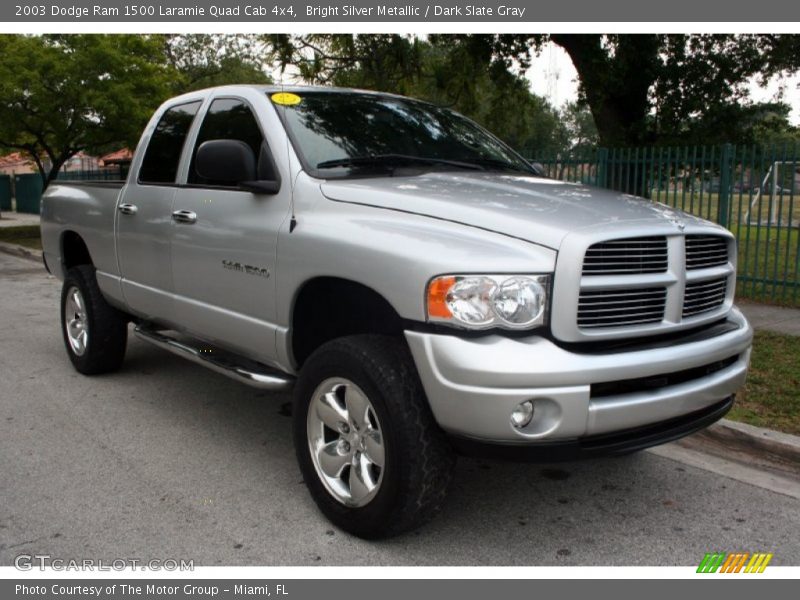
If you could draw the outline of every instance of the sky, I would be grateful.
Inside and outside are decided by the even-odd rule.
[[[561,107],[567,102],[577,99],[577,74],[567,53],[557,45],[549,43],[539,55],[534,57],[530,68],[526,73],[534,93],[548,99],[555,107]],[[774,79],[763,89],[754,79],[750,85],[751,98],[757,102],[774,100],[777,94],[784,86],[783,101],[791,106],[790,122],[795,126],[800,126],[800,74],[779,80]]]

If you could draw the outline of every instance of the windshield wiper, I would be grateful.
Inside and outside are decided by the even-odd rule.
[[[357,156],[331,160],[321,162],[316,165],[316,168],[321,169],[351,166],[382,166],[393,167],[405,163],[414,163],[434,165],[444,165],[462,169],[477,170],[485,170],[482,166],[473,162],[467,162],[429,157],[423,157],[411,155],[397,154],[379,154],[367,156]]]

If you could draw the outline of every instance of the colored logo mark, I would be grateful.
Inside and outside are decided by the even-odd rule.
[[[706,553],[703,559],[697,569],[696,573],[737,573],[741,572],[746,573],[763,573],[773,556],[773,553],[728,553],[719,552],[715,553]]]

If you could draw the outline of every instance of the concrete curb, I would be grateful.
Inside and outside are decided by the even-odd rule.
[[[678,445],[740,463],[751,467],[763,469],[800,482],[800,437],[725,419],[717,423],[698,433],[678,441]]]
[[[35,261],[42,265],[43,262],[42,251],[18,245],[5,242],[0,242],[0,252],[1,252],[30,260]]]

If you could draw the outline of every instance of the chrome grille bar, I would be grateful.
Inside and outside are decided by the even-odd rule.
[[[612,240],[592,245],[588,248],[584,257],[583,268],[583,274],[592,276],[601,275],[628,274],[659,273],[667,271],[668,257],[666,237],[641,237],[616,240]]]
[[[578,313],[578,325],[582,328],[611,327],[620,327],[638,324],[660,322],[663,318],[666,299],[666,288],[646,288],[637,290],[632,290],[623,295],[616,292],[596,291],[582,293],[579,300]]]
[[[719,236],[701,235],[686,235],[686,270],[692,270],[724,265],[729,261],[727,240]]]

